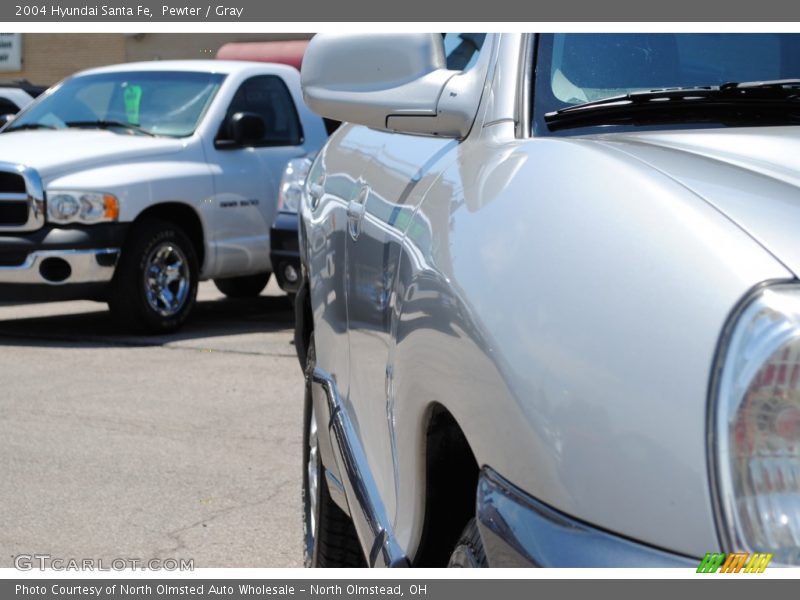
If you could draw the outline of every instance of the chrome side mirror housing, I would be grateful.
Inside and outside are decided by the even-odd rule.
[[[468,134],[474,122],[484,83],[489,52],[483,53],[474,67],[464,72],[447,69],[442,38],[439,33],[360,34],[319,34],[311,40],[304,57],[301,73],[301,81],[305,101],[313,111],[327,118],[365,125],[377,129],[463,139]]]

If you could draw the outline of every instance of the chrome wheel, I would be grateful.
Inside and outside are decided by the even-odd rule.
[[[306,380],[303,417],[303,458],[302,462],[303,498],[304,564],[309,567],[353,567],[366,566],[363,552],[351,518],[335,502],[329,492],[327,475],[320,450],[320,443],[327,444],[324,431],[325,423],[318,425],[312,398],[311,378],[316,362],[316,356],[314,338],[311,334],[305,359],[306,367]]]
[[[485,551],[478,527],[476,519],[472,518],[468,523],[463,532],[454,550],[451,555],[448,565],[449,568],[482,568],[488,566]]]
[[[309,447],[308,451],[307,472],[308,508],[308,520],[310,524],[310,536],[313,541],[316,537],[317,523],[316,523],[319,492],[319,453],[317,427],[314,410],[312,405],[310,420],[308,441]]]
[[[145,296],[150,307],[157,313],[163,317],[171,317],[180,312],[187,300],[191,287],[189,264],[183,249],[171,242],[163,242],[155,247],[149,254],[145,263],[144,276]]]

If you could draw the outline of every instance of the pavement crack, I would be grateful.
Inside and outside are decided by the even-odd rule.
[[[289,485],[295,485],[297,481],[291,480],[286,480],[275,486],[274,488],[267,496],[255,501],[240,503],[213,511],[201,519],[184,526],[162,533],[168,538],[174,542],[174,546],[167,548],[158,548],[155,552],[155,556],[167,556],[167,553],[175,553],[182,551],[189,550],[189,546],[183,536],[192,530],[206,525],[239,510],[251,508],[272,502],[277,497],[284,492],[285,488]]]

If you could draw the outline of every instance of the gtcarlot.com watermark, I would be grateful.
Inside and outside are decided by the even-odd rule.
[[[21,554],[14,557],[14,564],[15,568],[22,571],[41,570],[68,571],[120,571],[131,570],[154,571],[194,571],[194,559],[160,558],[147,559],[131,558],[114,558],[110,559],[92,558],[76,558],[54,557],[48,554]]]

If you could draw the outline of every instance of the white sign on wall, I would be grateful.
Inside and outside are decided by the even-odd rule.
[[[0,33],[0,72],[20,71],[22,68],[22,38],[20,33]]]

